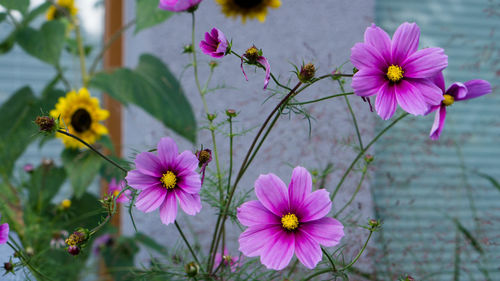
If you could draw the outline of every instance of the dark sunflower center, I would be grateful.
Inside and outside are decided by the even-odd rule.
[[[258,6],[264,1],[262,0],[233,0],[236,5],[240,7],[246,9],[250,9]]]
[[[71,125],[75,130],[76,132],[81,133],[87,131],[91,126],[92,120],[90,115],[88,111],[80,108],[74,112],[71,118]]]

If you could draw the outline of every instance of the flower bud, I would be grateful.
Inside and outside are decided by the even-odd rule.
[[[298,75],[298,79],[303,83],[311,82],[309,81],[313,78],[314,78],[316,70],[314,64],[310,63],[307,64],[302,66]]]
[[[232,118],[237,116],[237,112],[233,109],[228,109],[227,108],[226,113],[227,116]]]
[[[6,272],[13,272],[14,268],[14,266],[10,261],[5,263],[4,264],[4,268]]]
[[[371,219],[369,222],[369,227],[370,225],[371,229],[375,229],[379,227],[380,227],[380,222],[379,220]]]
[[[217,116],[217,114],[207,114],[207,118],[210,122],[214,120],[215,120],[215,119]]]
[[[25,166],[24,164],[23,170],[27,173],[32,173],[34,170],[34,166],[31,164],[26,164]]]
[[[33,247],[29,246],[26,248],[26,254],[31,257],[32,255],[33,257],[35,253]]]
[[[210,61],[209,64],[210,68],[213,69],[219,65],[220,64],[216,61]]]
[[[45,116],[39,116],[35,119],[35,123],[39,126],[40,131],[48,133],[53,133],[57,128],[55,119],[53,117]]]
[[[355,66],[353,69],[353,74],[356,74],[359,70],[359,68],[358,70]]]
[[[68,253],[74,256],[78,255],[80,252],[80,248],[77,246],[69,246],[68,249]]]
[[[193,50],[193,45],[189,44],[185,45],[183,48],[183,52],[181,53],[193,53],[194,49]]]
[[[190,277],[194,277],[198,274],[200,269],[199,265],[195,262],[191,262],[185,265],[185,270],[186,274]]]
[[[370,163],[373,162],[374,158],[374,156],[370,154],[366,154],[364,159],[366,163]]]

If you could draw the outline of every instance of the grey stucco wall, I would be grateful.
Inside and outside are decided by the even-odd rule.
[[[253,44],[263,50],[271,65],[272,71],[286,82],[293,68],[290,63],[313,62],[319,69],[318,74],[327,74],[336,67],[348,61],[352,44],[362,41],[365,28],[374,20],[374,0],[335,1],[331,0],[290,1],[284,0],[281,8],[269,12],[266,22],[251,21],[243,25],[240,20],[227,19],[220,11],[220,7],[213,0],[204,0],[197,11],[196,44],[211,27],[220,28],[233,43],[233,49],[240,54]],[[294,166],[300,165],[310,169],[322,170],[330,162],[334,164],[334,172],[328,177],[325,187],[331,192],[357,152],[353,148],[356,143],[355,133],[347,107],[343,99],[335,99],[306,107],[313,116],[311,137],[308,136],[308,122],[296,116],[281,118],[240,184],[241,191],[251,189],[259,174],[273,172],[288,183]],[[203,124],[204,111],[192,75],[192,68],[187,69],[181,77],[185,66],[190,63],[190,57],[181,53],[184,45],[190,42],[191,16],[185,12],[174,16],[165,23],[135,35],[130,32],[126,34],[125,47],[125,64],[135,68],[140,54],[148,52],[160,57],[180,79],[184,89],[192,105],[200,128]],[[240,62],[235,56],[229,56],[218,61],[222,64],[215,71],[212,86],[227,85],[225,89],[207,95],[210,110],[218,113],[220,122],[224,117],[223,110],[231,108],[241,112],[235,125],[235,132],[259,126],[278,101],[274,97],[263,103],[272,92],[262,90],[264,75],[262,71],[247,67],[249,82],[245,81],[240,69]],[[132,161],[134,153],[155,147],[161,136],[171,136],[177,141],[180,150],[196,150],[200,144],[211,148],[210,133],[202,129],[198,135],[198,145],[195,147],[174,134],[138,108],[131,106],[124,110],[124,154]],[[179,237],[173,225],[162,225],[157,211],[149,214],[134,211],[135,220],[140,230],[155,237],[161,243],[171,246]],[[191,217],[179,212],[180,224],[191,228],[203,246],[207,247],[215,222],[214,209],[204,203],[201,214]],[[369,182],[366,181],[351,209],[357,211],[345,224],[358,220],[363,223],[373,216]],[[351,97],[365,142],[372,138],[376,115],[368,111],[368,105],[356,97]],[[308,100],[338,93],[337,84],[332,81],[322,81],[300,94],[299,100]],[[357,253],[366,234],[361,229],[347,228],[343,242],[351,246],[345,249],[347,257]],[[246,151],[258,130],[254,129],[245,136],[235,139],[234,166],[238,168]],[[348,199],[359,181],[359,173],[353,173],[345,183],[334,203],[339,209]],[[217,138],[223,170],[228,168],[228,140],[220,133]],[[230,251],[237,251],[237,238],[241,232],[237,227],[231,227],[227,239]],[[205,81],[208,70],[207,62],[212,58],[199,53],[201,81]],[[135,0],[126,0],[126,22],[135,16]],[[123,218],[124,234],[134,233],[130,220],[126,214]],[[146,262],[150,256],[144,252],[137,262]],[[344,69],[349,72],[352,66],[347,62]],[[275,84],[271,81],[269,89],[275,89]],[[216,169],[213,162],[209,168]],[[293,77],[291,84],[297,83]],[[179,240],[175,245],[182,246]]]

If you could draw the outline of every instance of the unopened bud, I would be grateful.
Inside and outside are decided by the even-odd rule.
[[[77,246],[69,246],[68,249],[68,253],[74,256],[78,255],[80,252],[80,248]]]
[[[214,119],[218,116],[215,114],[207,114],[207,119],[210,121],[216,120]]]
[[[67,199],[64,199],[60,204],[60,209],[62,210],[66,210],[70,208],[72,203],[71,200]]]
[[[209,64],[210,68],[212,69],[218,66],[220,64],[216,61],[210,61]]]
[[[369,226],[373,229],[375,229],[379,227],[380,226],[380,222],[379,220],[371,219],[369,222]]]
[[[193,50],[193,45],[189,44],[188,44],[184,46],[183,49],[183,53],[193,53],[194,49]]]
[[[212,154],[210,149],[204,149],[200,151],[195,152],[199,162],[199,167],[201,167],[204,165],[208,164],[212,159]]]
[[[374,156],[369,154],[365,155],[365,159],[364,157],[366,163],[370,163],[373,162],[374,158]]]
[[[13,272],[14,268],[14,266],[11,262],[8,262],[4,263],[4,268],[6,272]]]
[[[233,109],[228,109],[226,110],[226,114],[228,117],[232,117],[232,118],[237,116],[237,112]]]
[[[302,82],[305,83],[310,82],[311,79],[314,78],[316,70],[314,64],[310,63],[307,64],[302,66],[298,75],[298,79]]]
[[[195,277],[199,272],[200,267],[199,266],[196,262],[191,262],[185,265],[185,270],[186,274],[190,277]]]
[[[353,69],[353,74],[356,74],[359,70],[359,68],[358,70],[355,66]]]

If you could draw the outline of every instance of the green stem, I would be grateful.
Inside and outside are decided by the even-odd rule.
[[[117,163],[100,152],[95,148],[80,138],[70,133],[60,129],[56,131],[57,132],[73,138],[77,140],[86,146],[101,157],[121,170],[126,173],[128,173],[128,171]]]
[[[88,78],[85,61],[85,56],[82,38],[80,30],[80,24],[78,18],[73,21],[75,27],[75,31],[77,44],[78,48],[80,64],[82,79],[82,83],[83,87],[87,87],[88,79]]]
[[[332,267],[332,271],[334,272],[338,272],[337,271],[335,264],[330,255],[322,246],[321,249],[324,255],[326,256]]]
[[[333,201],[340,188],[345,180],[347,176],[354,167],[356,163],[366,152],[380,137],[398,122],[409,114],[405,112],[386,127],[373,139],[372,140],[364,149],[359,152],[348,168],[344,173],[340,181],[337,185],[334,191],[331,196],[331,200]]]
[[[200,263],[194,251],[184,234],[182,230],[178,224],[176,220],[174,223],[182,238],[189,250],[195,261],[199,266],[200,264]]]
[[[347,97],[348,96],[344,96],[345,100],[351,115],[355,129],[359,143],[360,149],[363,150],[363,145],[361,136],[356,118],[353,110]],[[345,93],[345,90],[342,81],[338,80],[337,80],[342,93]]]
[[[352,203],[360,189],[367,173],[367,164],[363,169],[362,175],[359,183],[349,201],[333,216],[336,218]]]
[[[228,119],[229,125],[229,131],[230,129],[229,136],[229,167],[228,176],[227,191],[229,194],[229,190],[231,183],[232,169],[233,163],[233,133],[232,118],[230,115]]]
[[[319,270],[312,274],[302,279],[301,280],[301,281],[305,281],[310,280],[315,277],[323,274],[332,272],[332,269],[328,268],[328,269]]]
[[[343,271],[347,270],[357,262],[366,248],[367,245],[374,231],[373,229],[370,229],[370,232],[367,239],[364,244],[362,248],[359,252],[357,256],[349,264],[345,266],[341,269],[339,270]]]
[[[314,103],[329,99],[337,97],[344,96],[353,95],[354,93],[352,92],[347,93],[337,94],[321,98],[313,100],[305,101],[306,102],[289,103],[290,106],[295,105],[302,105]]]
[[[8,241],[7,244],[10,247],[18,254],[22,261],[34,274],[39,276],[42,280],[52,281],[52,279],[41,272],[33,266],[31,264],[29,261],[30,260],[26,258],[20,248],[18,249]]]
[[[135,24],[136,20],[134,19],[133,19],[123,26],[112,35],[110,37],[98,54],[94,59],[89,70],[89,75],[91,78],[94,74],[100,61],[101,61],[104,56],[105,52],[110,48],[117,39],[119,39],[122,34],[131,27]]]

